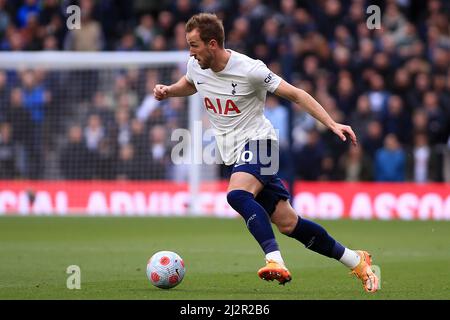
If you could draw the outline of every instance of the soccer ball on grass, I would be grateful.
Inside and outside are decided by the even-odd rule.
[[[152,256],[148,261],[146,270],[147,276],[151,283],[155,286],[159,288],[166,289],[172,288],[176,286],[183,280],[185,273],[185,268],[184,263],[182,259],[177,253],[170,251],[159,251]]]

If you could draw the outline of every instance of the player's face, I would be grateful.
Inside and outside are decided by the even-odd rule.
[[[187,32],[186,38],[189,45],[190,51],[190,55],[194,57],[198,62],[198,63],[202,69],[206,69],[210,68],[213,59],[213,55],[209,46],[209,45],[202,41],[199,34],[198,30],[195,29],[188,33]]]

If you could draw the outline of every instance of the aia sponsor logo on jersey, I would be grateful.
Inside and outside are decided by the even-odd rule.
[[[233,112],[238,114],[241,113],[241,112],[234,102],[233,100],[227,99],[223,104],[221,100],[222,99],[217,98],[215,99],[215,103],[214,103],[207,97],[205,97],[204,100],[205,107],[215,113],[227,115],[229,113]]]

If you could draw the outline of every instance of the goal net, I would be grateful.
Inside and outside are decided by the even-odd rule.
[[[58,52],[0,53],[0,213],[71,214],[203,214],[201,203],[205,195],[200,195],[201,181],[218,179],[218,166],[213,164],[206,165],[201,161],[180,161],[179,157],[189,157],[196,152],[201,152],[202,142],[203,109],[197,95],[186,98],[172,98],[161,102],[154,99],[152,90],[157,83],[169,84],[176,81],[184,74],[189,54],[185,52],[112,52],[92,53]],[[183,138],[188,146],[179,154],[173,154],[173,149]],[[181,131],[183,137],[173,135]]]

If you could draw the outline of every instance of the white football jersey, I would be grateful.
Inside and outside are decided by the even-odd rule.
[[[226,49],[231,53],[228,63],[222,71],[216,73],[210,69],[202,69],[194,57],[190,58],[187,66],[186,79],[195,86],[201,97],[203,105],[206,109],[214,131],[218,148],[223,161],[228,165],[234,164],[239,158],[242,149],[249,140],[268,139],[277,140],[277,135],[271,123],[264,115],[264,110],[267,91],[274,92],[281,82],[281,78],[269,70],[267,66],[260,60],[256,60],[232,50]]]

